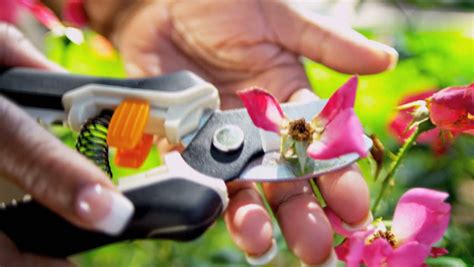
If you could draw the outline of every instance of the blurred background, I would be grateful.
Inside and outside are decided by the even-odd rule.
[[[400,62],[396,68],[382,74],[361,77],[356,104],[356,111],[361,119],[367,133],[377,135],[383,143],[388,154],[396,152],[400,144],[390,126],[395,116],[395,108],[403,98],[427,91],[440,89],[454,85],[465,85],[474,81],[474,0],[424,0],[386,1],[362,0],[320,1],[293,1],[299,7],[330,16],[356,29],[368,37],[393,46],[400,53]],[[428,260],[429,266],[474,266],[474,136],[461,136],[444,151],[440,151],[429,141],[419,144],[410,151],[396,174],[395,184],[391,187],[389,197],[383,201],[375,216],[391,219],[394,207],[401,194],[411,187],[427,187],[449,192],[449,201],[453,206],[452,220],[448,231],[439,245],[450,250],[447,256]],[[109,246],[75,256],[74,261],[83,266],[247,266],[243,255],[232,243],[221,220],[202,237],[190,243],[178,243],[166,241],[134,241]],[[21,13],[20,27],[49,57],[74,73],[120,77],[126,76],[120,56],[106,39],[90,31],[85,30],[85,42],[78,45],[51,33],[40,27],[30,15]],[[315,92],[323,98],[329,97],[349,76],[340,74],[307,59],[303,59],[308,77]],[[277,225],[274,225],[280,253],[269,266],[299,266],[299,262],[288,251]],[[371,160],[363,159],[360,163],[374,198],[379,189],[381,181],[374,181]],[[52,129],[65,143],[73,145],[75,136],[67,129],[57,127]],[[159,152],[154,150],[141,170],[159,165]],[[133,171],[114,168],[115,177],[127,175]]]

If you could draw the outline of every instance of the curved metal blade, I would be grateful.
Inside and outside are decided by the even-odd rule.
[[[314,178],[343,168],[353,163],[359,159],[359,155],[355,153],[346,154],[340,157],[329,160],[313,160],[314,166],[314,172],[308,174],[303,176],[295,176],[290,165],[285,160],[280,158],[279,152],[270,152],[251,162],[244,170],[239,178],[234,180],[235,181],[275,182],[280,182],[294,180],[302,180]],[[373,144],[372,140],[366,136],[364,136],[365,147],[369,151]]]

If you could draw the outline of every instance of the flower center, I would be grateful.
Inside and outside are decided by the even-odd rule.
[[[380,238],[385,239],[392,247],[396,247],[397,241],[395,236],[390,230],[382,231],[384,230],[380,230],[376,232],[375,232],[369,240],[368,242],[371,243],[377,239]]]
[[[304,118],[301,118],[301,119],[290,121],[289,124],[288,132],[291,137],[295,140],[300,141],[305,141],[309,140],[313,132],[314,131],[309,122],[306,122]]]

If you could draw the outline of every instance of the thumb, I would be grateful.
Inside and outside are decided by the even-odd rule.
[[[0,148],[0,176],[9,179],[31,195],[34,199],[78,226],[101,231],[110,234],[116,234],[122,231],[133,213],[134,208],[131,202],[115,190],[114,186],[103,172],[84,157],[64,146],[61,142],[40,126],[22,110],[0,96]]]
[[[16,66],[37,68],[42,69],[61,72],[65,72],[65,70],[58,65],[46,59],[28,40],[19,30],[12,25],[0,22],[0,66]]]
[[[383,44],[370,40],[353,30],[339,22],[302,10],[297,10],[285,3],[278,1],[262,1],[262,9],[269,24],[274,33],[275,41],[287,49],[321,63],[337,71],[348,73],[368,74],[377,73],[394,67],[398,59],[398,53],[392,48]]]

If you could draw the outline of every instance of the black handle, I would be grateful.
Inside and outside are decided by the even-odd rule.
[[[109,78],[90,76],[74,75],[62,73],[58,73],[26,68],[0,68],[0,94],[4,95],[20,105],[25,106],[43,108],[63,110],[61,99],[64,93],[84,85],[91,84],[97,84],[126,87],[128,89],[144,89],[166,91],[179,91],[197,85],[207,83],[196,75],[188,71],[182,71],[171,74],[156,77],[135,79],[123,79]]]
[[[65,257],[118,241],[140,239],[149,237],[184,241],[193,239],[199,236],[212,224],[222,211],[224,205],[220,196],[211,188],[187,179],[177,177],[150,185],[124,192],[125,196],[131,200],[135,207],[135,214],[124,231],[119,236],[111,236],[97,232],[80,229],[34,201],[21,202],[14,205],[10,204],[0,210],[0,231],[4,232],[17,246],[20,250],[52,257]]]

